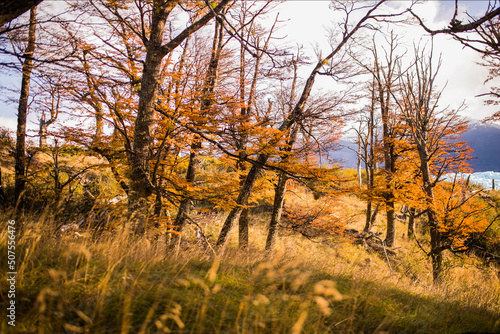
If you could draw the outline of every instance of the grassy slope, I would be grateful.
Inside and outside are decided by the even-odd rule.
[[[383,258],[349,242],[316,243],[292,233],[281,233],[273,256],[269,256],[262,252],[265,235],[264,217],[253,216],[251,247],[247,253],[236,252],[233,241],[223,256],[216,258],[196,247],[192,236],[189,232],[185,241],[193,246],[175,255],[164,256],[163,242],[155,245],[150,237],[131,239],[119,233],[104,235],[98,242],[86,236],[76,239],[71,235],[54,238],[52,227],[58,224],[48,215],[22,218],[29,224],[24,235],[17,243],[18,272],[16,297],[17,307],[16,330],[12,330],[3,319],[0,329],[2,333],[29,331],[41,333],[160,333],[164,332],[185,333],[434,333],[500,332],[500,282],[490,269],[477,267],[472,260],[464,260],[460,268],[449,270],[442,286],[434,288],[429,281],[429,264],[413,244],[402,239],[398,240],[399,256],[393,260],[394,272],[390,272]],[[223,217],[213,216],[200,219],[209,234],[216,235]],[[2,225],[0,247],[6,255],[6,239],[5,224],[11,215],[5,212],[0,220]],[[7,304],[5,270],[2,270],[0,307],[5,310]],[[0,259],[1,268],[6,268],[6,256]]]

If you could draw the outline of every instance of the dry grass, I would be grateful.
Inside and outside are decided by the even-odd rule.
[[[77,238],[70,234],[54,238],[54,229],[59,223],[47,211],[37,216],[25,217],[26,231],[17,239],[16,329],[2,322],[1,333],[35,332],[40,333],[349,333],[433,333],[500,332],[500,282],[493,271],[469,259],[460,263],[450,257],[444,285],[436,287],[431,284],[428,261],[412,243],[398,238],[399,256],[393,259],[391,272],[384,258],[346,240],[328,237],[311,240],[289,231],[282,231],[272,255],[263,252],[266,233],[267,216],[262,215],[252,216],[250,248],[245,252],[236,251],[236,236],[232,236],[226,253],[217,257],[197,246],[193,230],[187,227],[180,253],[165,255],[164,240],[156,241],[151,236],[133,237],[118,228],[94,240],[89,233]],[[206,214],[196,217],[211,240],[216,237],[224,215]],[[361,204],[350,196],[342,199],[345,212],[356,212]],[[3,227],[0,247],[6,255],[7,235]],[[362,221],[346,215],[350,220],[344,222],[346,226],[354,227]],[[4,227],[11,214],[3,213],[1,222]],[[3,295],[0,307],[5,308],[7,299]],[[7,280],[2,277],[2,292]],[[296,205],[290,199],[287,205]],[[114,226],[124,226],[119,221]],[[2,257],[2,269],[6,265]]]

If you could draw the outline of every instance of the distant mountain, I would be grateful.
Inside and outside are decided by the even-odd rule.
[[[357,144],[348,140],[344,139],[338,142],[339,147],[337,151],[329,152],[330,156],[334,159],[336,163],[345,168],[357,168],[357,154],[356,152],[357,148]]]
[[[485,124],[476,120],[471,120],[469,129],[462,137],[474,150],[473,156],[476,157],[469,162],[475,172],[484,172],[489,171],[500,172],[500,125]],[[339,141],[340,149],[334,152],[330,152],[330,155],[342,166],[346,168],[356,168],[357,161],[355,152],[358,145],[347,139]]]
[[[473,154],[476,158],[470,161],[474,172],[480,172],[493,171],[500,172],[500,126],[482,123],[479,121],[471,120],[469,129],[463,136],[464,140],[475,150]]]

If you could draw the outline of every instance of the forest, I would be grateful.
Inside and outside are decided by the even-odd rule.
[[[17,130],[0,125],[1,308],[7,311],[0,326],[3,333],[500,333],[500,194],[460,176],[470,172],[474,152],[462,136],[469,128],[465,102],[447,107],[441,69],[449,59],[438,52],[434,36],[447,36],[465,50],[480,54],[485,83],[496,81],[500,72],[500,3],[484,1],[481,16],[470,15],[464,2],[455,0],[448,25],[432,28],[420,13],[418,1],[329,1],[330,21],[324,23],[329,45],[316,44],[313,55],[286,37],[288,21],[279,14],[288,1],[254,0],[92,0],[64,1],[37,0],[0,5],[0,83],[3,99],[16,106]],[[336,153],[346,135],[355,143],[357,169],[344,168]],[[417,28],[420,35],[409,45],[398,32],[403,26]],[[493,86],[486,95],[488,107],[499,105],[500,89]],[[489,114],[484,123],[500,122],[500,111]],[[7,82],[19,78],[13,89]]]

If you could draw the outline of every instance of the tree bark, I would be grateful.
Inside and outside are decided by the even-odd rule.
[[[265,247],[266,251],[271,251],[274,245],[282,212],[284,201],[287,179],[289,178],[281,171],[277,185],[275,187],[275,193],[273,206],[273,210],[269,227],[268,234]]]
[[[366,205],[366,209],[365,224],[363,231],[365,232],[369,232],[370,231],[372,226],[371,222],[372,214],[372,201],[369,199]]]
[[[441,234],[438,228],[437,214],[434,208],[434,199],[433,184],[429,167],[430,155],[426,146],[425,140],[421,139],[416,141],[418,151],[421,164],[420,163],[420,168],[422,175],[422,179],[426,196],[427,208],[428,223],[430,231],[430,239],[431,248],[430,253],[433,269],[433,277],[434,283],[439,283],[441,279],[442,267],[442,263]],[[422,133],[422,138],[426,138],[427,136],[425,126],[423,126]]]
[[[375,86],[376,82],[374,77],[373,79],[372,84],[372,91],[370,111],[370,115],[368,121],[368,136],[365,147],[364,152],[365,158],[365,167],[367,187],[368,192],[369,196],[367,203],[365,224],[364,231],[369,232],[373,225],[377,214],[379,205],[377,204],[373,213],[372,212],[372,191],[374,187],[375,156],[374,150],[375,144],[375,118],[374,120],[376,98],[375,97]],[[366,147],[368,145],[370,146]]]
[[[396,232],[395,219],[395,205],[394,201],[390,199],[389,195],[386,199],[386,206],[387,226],[386,237],[385,242],[387,247],[393,247],[395,243]]]
[[[153,190],[149,175],[149,151],[151,140],[151,133],[153,129],[154,121],[154,110],[159,83],[161,78],[159,77],[163,56],[160,51],[162,43],[165,25],[168,15],[173,8],[155,1],[153,5],[151,31],[148,42],[146,46],[147,53],[144,63],[143,74],[141,82],[141,89],[139,95],[139,103],[137,116],[135,121],[133,141],[133,152],[131,156],[131,168],[130,177],[131,181],[129,195],[129,214],[136,213],[135,221],[134,232],[139,234],[143,233],[145,228],[147,212],[146,207],[147,197],[152,194]]]
[[[389,101],[383,98],[384,93],[381,91],[381,102],[383,133],[384,160],[385,182],[385,199],[387,223],[386,236],[385,243],[387,247],[393,247],[395,243],[396,232],[395,221],[395,207],[392,182],[392,176],[395,169],[395,166],[393,150],[393,144],[390,137],[389,130]],[[390,88],[386,87],[387,91]],[[381,90],[384,88],[380,86]]]
[[[395,166],[394,145],[390,133],[389,126],[389,99],[390,95],[389,91],[391,83],[389,80],[384,86],[380,85],[379,88],[379,95],[381,106],[383,134],[384,161],[385,181],[385,202],[386,208],[387,226],[385,243],[387,247],[393,247],[395,243],[396,232],[395,219],[395,207],[392,181],[395,170]]]
[[[409,212],[408,227],[408,231],[407,233],[409,238],[414,236],[415,234],[415,219],[416,209],[414,208],[409,208]]]
[[[26,124],[28,109],[28,101],[30,89],[30,79],[33,66],[33,59],[35,47],[36,35],[36,6],[30,10],[30,16],[28,42],[27,47],[24,53],[24,60],[22,68],[22,77],[21,90],[18,109],[17,128],[17,134],[15,160],[15,200],[21,209],[24,204],[22,197],[24,190],[25,192],[26,178]]]
[[[247,143],[246,124],[245,124],[248,119],[250,109],[250,105],[247,106],[246,100],[245,77],[246,70],[245,45],[241,42],[240,51],[240,66],[239,79],[240,101],[240,112],[241,120],[239,137],[237,143],[237,147],[239,159],[236,165],[237,169],[241,172],[240,181],[240,186],[244,186],[245,178],[242,173],[246,170],[245,160],[247,156],[246,147]],[[248,234],[248,208],[244,207],[238,220],[238,228],[239,248],[244,249],[248,248],[249,237]],[[243,11],[242,16],[241,23],[245,23],[246,11]],[[258,57],[256,67],[258,68],[259,59]],[[254,78],[254,83],[256,80],[256,75]]]

